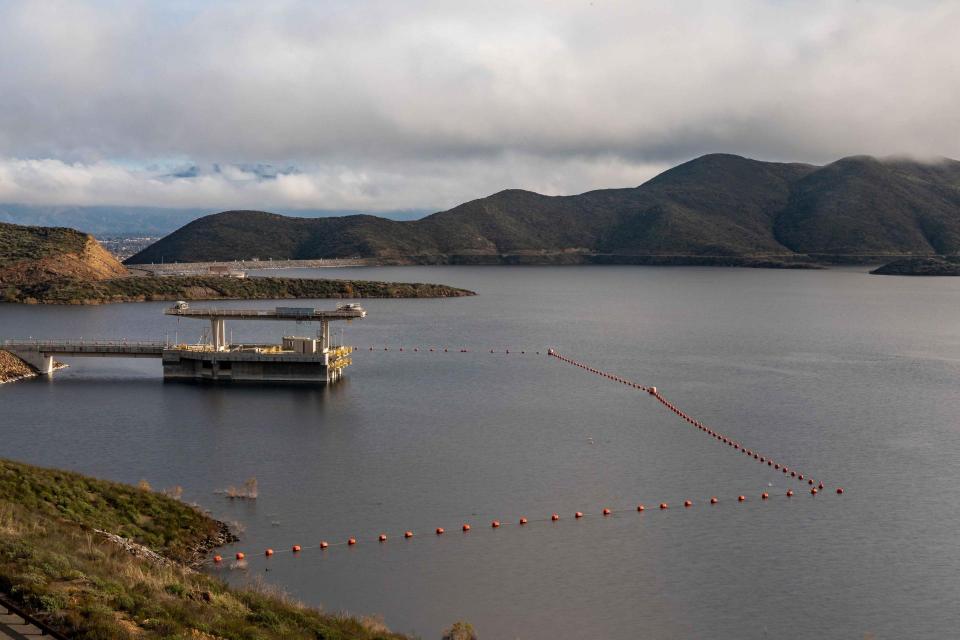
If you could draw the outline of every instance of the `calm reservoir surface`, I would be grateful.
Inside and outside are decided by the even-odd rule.
[[[164,385],[159,361],[76,359],[52,378],[0,386],[0,456],[158,487],[183,486],[185,498],[244,528],[239,548],[250,557],[246,570],[217,570],[236,584],[262,576],[305,602],[352,613],[382,615],[389,627],[435,639],[455,619],[469,620],[483,639],[514,638],[930,638],[954,637],[960,628],[960,279],[870,277],[864,270],[792,271],[704,268],[598,267],[411,267],[301,271],[288,275],[443,282],[479,292],[462,300],[363,300],[370,317],[343,327],[344,342],[360,347],[343,382],[328,389]],[[207,324],[162,316],[163,302],[89,307],[0,306],[0,337],[197,339]],[[825,483],[827,490],[819,496],[687,425],[649,396],[541,355],[550,347],[600,368],[652,386],[703,422]],[[310,335],[309,324],[229,323],[235,341],[274,340],[283,334]],[[254,502],[231,502],[215,491],[257,477],[260,497]],[[360,544],[317,551],[320,539],[341,543],[353,535]],[[287,549],[302,544],[304,552],[262,558],[263,548]],[[219,303],[224,306],[277,306],[260,301]],[[666,501],[670,510],[634,510]],[[494,517],[510,524],[491,530]]]

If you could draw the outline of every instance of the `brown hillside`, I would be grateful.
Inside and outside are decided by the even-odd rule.
[[[14,284],[66,278],[82,280],[104,280],[128,275],[128,271],[90,235],[69,229],[34,227],[6,224],[0,224],[0,283]]]

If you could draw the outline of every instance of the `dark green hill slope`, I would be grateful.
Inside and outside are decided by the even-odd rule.
[[[128,263],[268,258],[301,259],[357,256],[418,262],[459,261],[486,256],[495,261],[505,254],[525,256],[525,262],[556,261],[556,255],[668,256],[672,255],[749,257],[758,255],[947,253],[960,251],[960,161],[925,163],[904,159],[846,158],[821,168],[807,164],[763,162],[725,154],[712,154],[678,165],[636,188],[599,190],[573,196],[550,197],[523,190],[506,190],[415,221],[397,222],[372,216],[304,219],[250,211],[231,211],[202,218],[173,233],[129,259]]]
[[[946,160],[933,166],[902,160],[883,161],[873,158],[860,156],[842,159],[807,175],[795,184],[790,203],[778,217],[776,231],[779,240],[794,251],[808,253],[948,253],[960,250],[960,162]]]

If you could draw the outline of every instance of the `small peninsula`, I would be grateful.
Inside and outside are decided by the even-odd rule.
[[[375,281],[260,277],[236,278],[219,275],[135,275],[112,256],[90,235],[68,228],[32,227],[0,223],[0,302],[55,304],[90,304],[147,301],[236,299],[397,298],[426,298],[471,296],[473,292],[440,284],[379,282]]]
[[[897,260],[884,265],[869,273],[878,275],[929,276],[960,276],[960,256],[926,256],[924,257],[914,257]]]

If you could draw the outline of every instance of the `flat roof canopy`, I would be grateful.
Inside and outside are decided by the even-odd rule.
[[[172,307],[165,310],[164,314],[174,316],[201,319],[263,320],[298,321],[318,321],[349,320],[366,317],[366,311],[358,305],[342,305],[334,310],[329,310],[313,308],[279,307],[272,309],[253,309]]]

